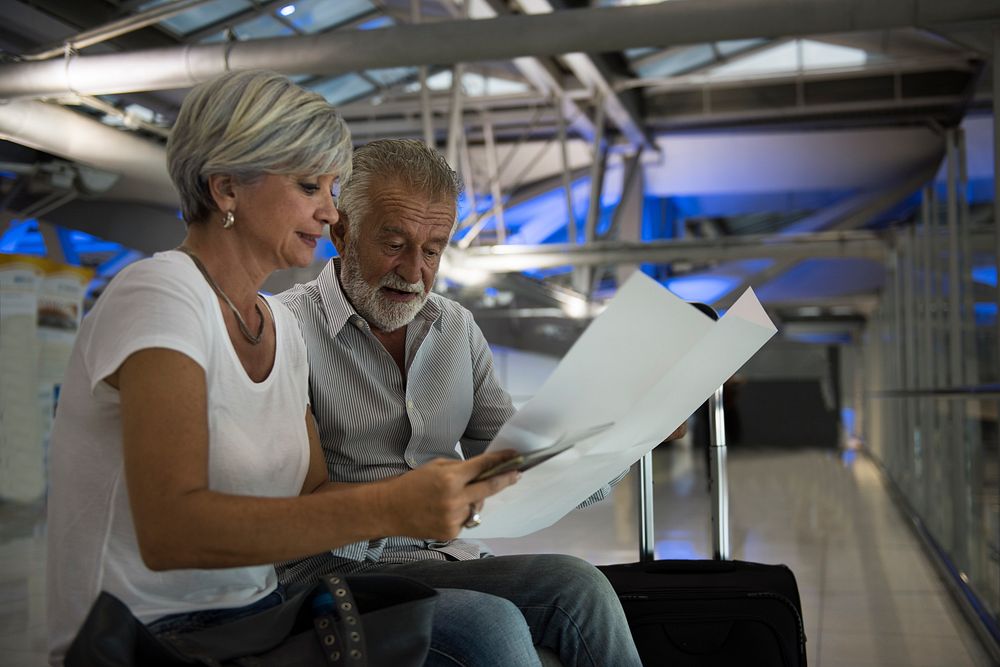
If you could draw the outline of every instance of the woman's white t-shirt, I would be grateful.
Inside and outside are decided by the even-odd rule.
[[[274,366],[266,380],[255,384],[246,373],[229,339],[217,298],[189,257],[179,251],[168,251],[129,266],[114,279],[83,321],[62,388],[51,440],[48,512],[47,591],[50,661],[58,665],[100,590],[118,596],[142,622],[148,622],[169,614],[207,609],[238,607],[254,602],[276,589],[276,577],[272,565],[208,570],[191,569],[154,572],[147,568],[140,557],[123,471],[121,412],[118,392],[104,381],[134,352],[149,348],[166,348],[186,354],[206,371],[209,435],[209,488],[231,494],[274,497],[299,495],[308,467],[309,447],[304,418],[308,400],[308,369],[304,343],[293,315],[278,300],[267,298],[277,328]]]

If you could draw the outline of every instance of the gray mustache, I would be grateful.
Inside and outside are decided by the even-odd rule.
[[[424,290],[424,286],[421,282],[411,283],[406,282],[394,274],[389,274],[380,281],[380,286],[389,288],[400,291],[417,294],[423,294]]]

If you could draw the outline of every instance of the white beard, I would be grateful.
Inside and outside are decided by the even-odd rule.
[[[343,288],[355,309],[370,325],[384,332],[391,332],[409,324],[423,307],[429,297],[422,282],[407,283],[394,273],[389,273],[382,277],[377,286],[370,285],[362,276],[358,267],[356,243],[349,241],[341,259],[340,281]],[[380,291],[382,287],[418,294],[418,298],[408,302],[394,302],[386,299]]]

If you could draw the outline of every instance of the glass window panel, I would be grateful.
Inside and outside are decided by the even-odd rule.
[[[642,77],[658,77],[671,76],[712,63],[716,58],[710,44],[702,44],[689,47],[679,51],[673,51],[664,54],[663,58],[657,58],[644,62],[637,67],[637,73]]]
[[[427,78],[427,85],[430,90],[447,90],[451,88],[452,82],[452,74],[451,70],[443,70],[432,75]],[[420,83],[416,81],[406,85],[404,89],[408,92],[418,92],[420,89]]]
[[[374,91],[374,87],[368,81],[356,74],[351,73],[321,83],[310,88],[321,94],[332,104],[337,105],[354,99]]]
[[[644,47],[638,48],[626,49],[624,52],[627,58],[631,60],[637,59],[654,53],[659,50],[655,48]]]
[[[865,64],[869,58],[864,50],[847,47],[827,44],[810,40],[794,40],[747,56],[716,68],[712,71],[712,75],[726,75],[789,72],[796,71],[801,63],[802,69],[817,69],[837,67],[860,66]]]
[[[531,90],[530,86],[525,82],[491,77],[487,77],[474,73],[464,73],[462,79],[463,89],[466,95],[473,97],[512,94],[527,92]],[[427,78],[428,88],[432,90],[450,90],[452,83],[452,70],[444,70]],[[421,89],[419,82],[415,81],[406,85],[404,89],[408,92],[417,92]]]
[[[485,81],[485,94],[490,95],[498,95],[522,93],[530,91],[530,88],[527,83],[521,81],[511,80],[493,77],[488,77]]]
[[[239,39],[258,39],[274,37],[289,36],[296,34],[292,29],[276,20],[271,15],[261,15],[254,20],[235,26],[234,31]]]
[[[187,10],[159,23],[182,35],[189,33],[248,9],[251,5],[243,0],[217,0]],[[164,4],[168,0],[154,0],[139,6],[139,12],[148,9]]]
[[[464,73],[461,80],[462,88],[467,96],[483,96],[487,94],[486,89],[486,79],[482,75],[474,73]]]
[[[713,69],[711,74],[723,76],[788,71],[796,71],[798,63],[798,49],[795,41],[790,41],[736,60]]]
[[[389,87],[408,77],[415,76],[417,72],[417,68],[411,67],[400,67],[398,68],[392,68],[368,70],[366,73],[369,77],[375,80],[384,86]]]
[[[764,39],[746,39],[742,40],[717,41],[716,45],[722,55],[730,55],[736,53],[758,46],[762,45],[769,40]]]
[[[205,44],[212,43],[216,43],[225,41],[226,37],[226,32],[223,30],[205,37],[197,41]]]
[[[858,49],[808,40],[802,40],[802,51],[803,65],[805,69],[816,68],[847,67],[864,65],[868,59],[865,51]]]
[[[286,17],[297,29],[309,33],[315,33],[345,22],[375,10],[374,5],[368,0],[302,0],[288,4],[295,7],[295,11]]]

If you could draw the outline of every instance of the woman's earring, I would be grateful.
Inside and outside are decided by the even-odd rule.
[[[234,226],[235,222],[235,217],[232,211],[227,211],[224,218],[223,227],[225,229],[230,229]]]

